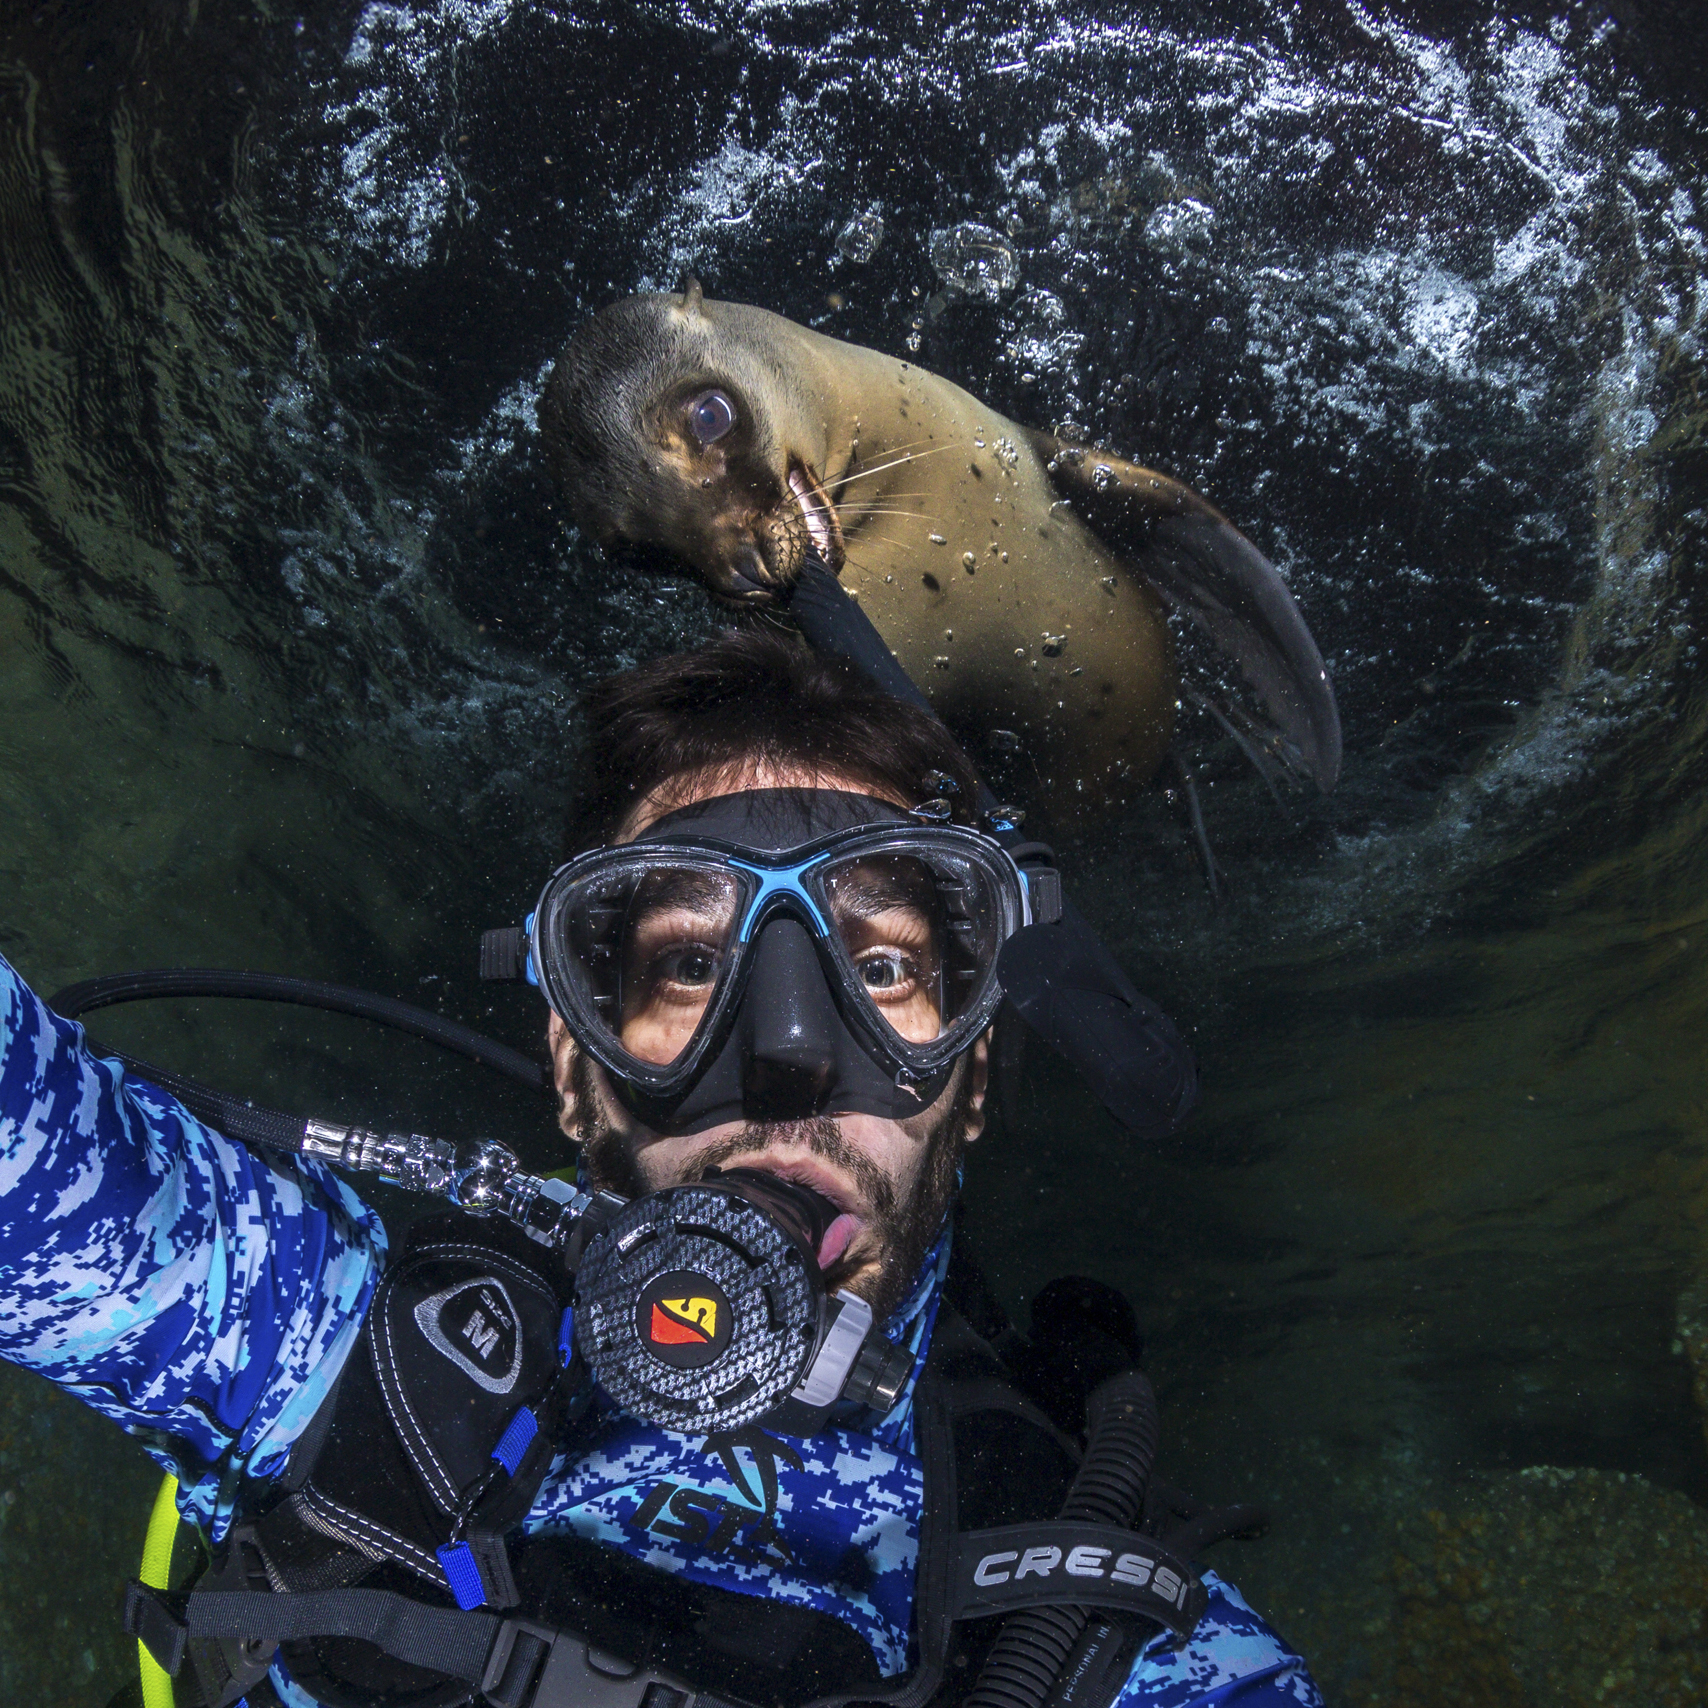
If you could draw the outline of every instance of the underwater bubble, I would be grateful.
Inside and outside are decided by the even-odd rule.
[[[1148,246],[1159,251],[1179,253],[1189,249],[1207,245],[1213,236],[1216,222],[1214,210],[1203,202],[1188,198],[1157,207],[1146,220],[1143,230],[1143,239]]]
[[[1019,285],[1019,263],[1008,239],[992,228],[972,221],[931,232],[928,248],[931,263],[948,291],[979,300],[997,303]]]
[[[885,222],[877,211],[868,211],[851,217],[840,229],[835,239],[835,251],[841,259],[856,265],[868,263],[875,257],[883,243],[885,235]]]

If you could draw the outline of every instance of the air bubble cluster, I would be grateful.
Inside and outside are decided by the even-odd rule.
[[[1011,244],[998,230],[975,222],[966,222],[931,232],[928,249],[929,258],[947,292],[996,304],[1016,289],[1020,280],[1020,265]]]

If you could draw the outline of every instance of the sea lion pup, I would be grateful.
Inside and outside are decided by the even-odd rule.
[[[1017,747],[1036,764],[1043,795],[1059,810],[1118,804],[1150,776],[1166,754],[1180,689],[1163,602],[1188,614],[1241,668],[1273,726],[1230,705],[1218,709],[1254,758],[1275,754],[1329,790],[1338,775],[1342,743],[1333,693],[1318,649],[1275,568],[1203,498],[1170,477],[1012,423],[950,382],[895,357],[831,339],[756,307],[706,300],[692,281],[682,294],[635,296],[610,306],[580,326],[553,371],[538,408],[543,437],[578,524],[602,544],[658,547],[690,566],[722,600],[745,605],[782,604],[809,552],[817,549],[974,756]]]

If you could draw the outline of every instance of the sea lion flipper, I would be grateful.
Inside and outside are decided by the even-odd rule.
[[[1240,668],[1278,728],[1297,753],[1300,765],[1325,793],[1333,787],[1340,769],[1342,745],[1337,705],[1322,657],[1286,584],[1265,556],[1205,499],[1179,481],[1093,447],[1066,443],[1049,434],[1032,431],[1029,435],[1055,486],[1085,522],[1157,589],[1168,604],[1190,616]]]

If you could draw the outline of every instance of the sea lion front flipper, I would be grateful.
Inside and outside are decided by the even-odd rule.
[[[1240,668],[1304,769],[1326,794],[1338,779],[1342,750],[1338,708],[1321,655],[1286,584],[1265,556],[1205,499],[1179,481],[1096,448],[1068,443],[1036,430],[1028,435],[1055,485],[1084,521],[1151,583],[1170,606],[1187,614]]]

